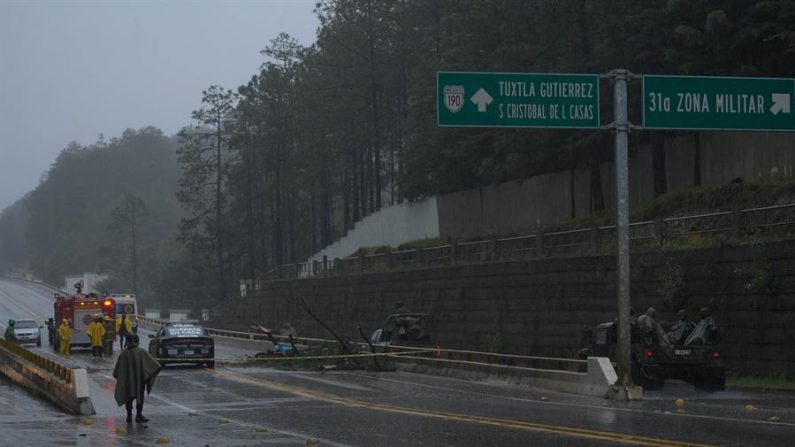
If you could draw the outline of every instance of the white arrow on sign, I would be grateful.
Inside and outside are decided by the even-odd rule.
[[[791,108],[790,105],[790,94],[786,93],[772,93],[772,100],[773,104],[770,109],[770,112],[776,115],[780,112],[783,113],[790,113]]]
[[[478,106],[478,112],[485,112],[487,106],[494,100],[482,87],[470,98],[472,102]]]

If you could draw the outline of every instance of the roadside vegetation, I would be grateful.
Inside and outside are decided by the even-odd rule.
[[[746,387],[770,390],[786,390],[795,391],[795,380],[789,380],[785,378],[777,377],[756,377],[739,376],[735,377],[727,377],[727,385],[730,387]]]

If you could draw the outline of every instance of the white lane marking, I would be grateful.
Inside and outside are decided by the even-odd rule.
[[[207,412],[213,410],[202,410],[190,407],[180,404],[162,396],[155,394],[146,397],[155,399],[188,413],[192,413],[216,420],[229,422],[242,427],[256,429],[264,426],[261,424],[250,423],[242,420],[214,415]],[[310,438],[318,439],[321,445],[328,445],[338,447],[354,447],[353,445],[338,443],[327,439],[282,429],[274,429],[270,427],[265,427],[271,432],[306,440]],[[105,378],[115,380],[112,376],[101,374]]]
[[[603,410],[612,410],[618,412],[636,413],[663,416],[670,416],[687,417],[699,419],[748,423],[767,425],[788,426],[795,427],[795,423],[777,421],[743,419],[737,418],[673,412],[610,407],[585,404],[567,403],[562,403],[507,396],[497,396],[486,393],[471,391],[436,385],[431,385],[402,380],[378,378],[376,379],[366,375],[347,372],[344,374],[359,377],[365,377],[374,380],[404,384],[433,389],[487,397],[521,402],[534,403],[540,405],[550,405],[562,407],[585,408]],[[538,390],[542,392],[545,390]]]
[[[8,300],[15,305],[20,308],[26,311],[32,315],[41,319],[46,320],[47,317],[43,316],[37,312],[20,303],[10,295],[2,290],[0,290],[0,296]]]
[[[3,281],[7,284],[23,289],[28,292],[32,292],[32,296],[46,302],[48,306],[53,304],[55,291],[41,285],[27,283],[20,280],[14,280],[10,281]],[[63,294],[60,290],[57,292]]]

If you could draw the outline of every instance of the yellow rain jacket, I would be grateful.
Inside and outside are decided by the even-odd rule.
[[[124,320],[124,326],[126,330],[126,334],[128,335],[133,333],[132,328],[132,323],[130,320],[129,316],[126,316]],[[115,325],[116,329],[116,334],[120,334],[121,333],[122,317],[118,317],[117,316]]]
[[[72,331],[64,319],[58,329],[58,333],[60,341],[60,353],[64,355],[69,355],[69,344],[72,337]]]
[[[105,328],[102,322],[94,321],[88,326],[86,334],[90,337],[92,347],[103,347],[103,338],[106,332]]]

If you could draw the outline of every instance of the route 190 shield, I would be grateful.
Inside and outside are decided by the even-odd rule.
[[[455,113],[459,111],[463,107],[464,101],[464,94],[465,90],[463,86],[459,85],[445,85],[443,90],[444,98],[444,103],[446,107],[450,112]]]

